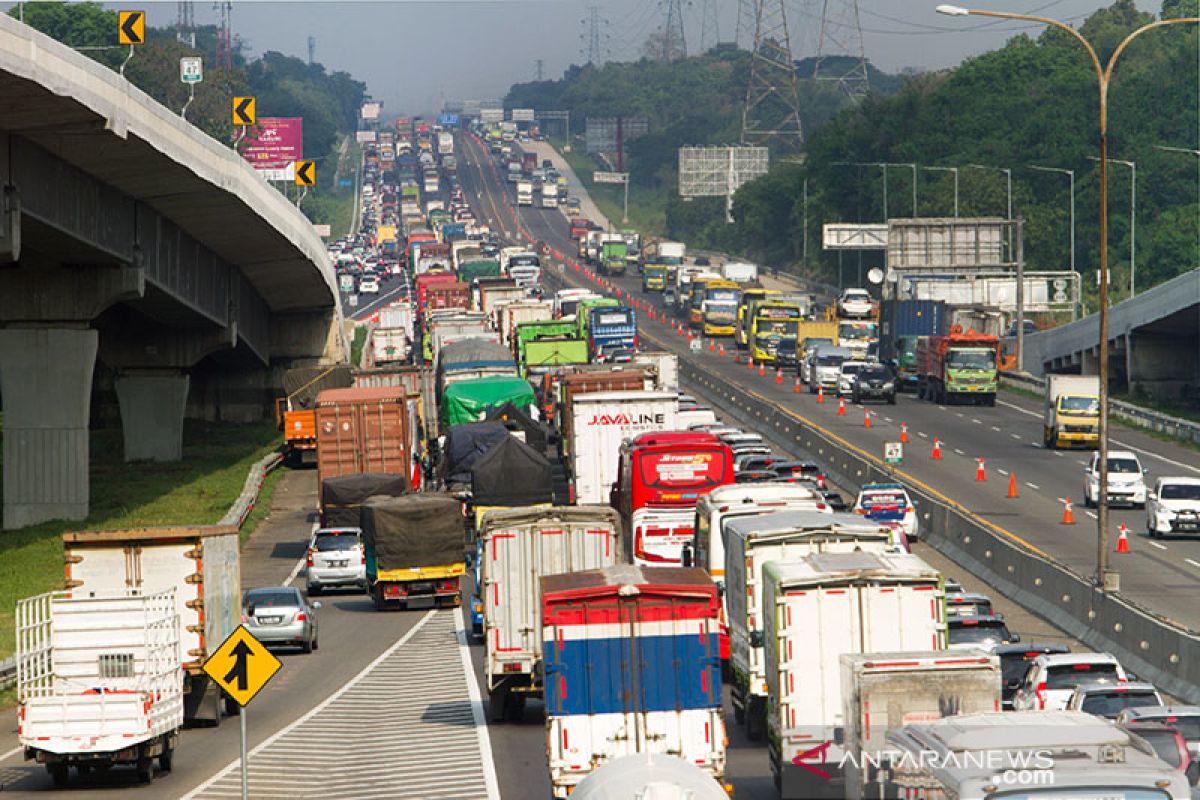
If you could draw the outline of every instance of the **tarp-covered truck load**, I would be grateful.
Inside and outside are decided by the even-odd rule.
[[[472,502],[477,506],[532,506],[553,501],[553,473],[551,463],[540,453],[509,434],[484,453],[471,467]]]
[[[511,351],[497,342],[484,339],[464,339],[448,343],[436,353],[437,368],[437,380],[439,391],[444,391],[448,385],[466,380],[495,376],[517,376],[517,370]]]
[[[502,423],[496,422],[463,423],[449,428],[442,450],[442,459],[440,465],[440,476],[443,486],[465,485],[470,483],[472,477],[471,469],[482,456],[501,442],[510,437],[508,430]]]
[[[461,503],[452,496],[443,494],[410,494],[401,497],[369,500],[361,511],[366,559],[366,571],[371,595],[377,609],[392,607],[404,609],[434,606],[453,607],[460,603],[460,578],[465,571],[464,528]]]
[[[491,409],[510,402],[520,409],[527,409],[533,406],[535,401],[533,389],[528,382],[517,377],[493,376],[455,383],[446,387],[441,400],[441,423],[445,427],[477,421]]]
[[[409,481],[405,475],[382,473],[365,473],[326,478],[320,485],[320,514],[321,526],[326,528],[347,527],[361,527],[360,513],[363,505],[370,497],[391,497],[405,495],[409,490]]]
[[[539,453],[544,453],[552,438],[546,426],[542,423],[533,420],[528,413],[528,409],[519,409],[510,402],[492,409],[487,414],[487,421],[495,421],[503,423],[510,432]]]

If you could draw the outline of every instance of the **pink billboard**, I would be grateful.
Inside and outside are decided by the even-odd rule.
[[[260,117],[256,129],[250,129],[240,147],[244,158],[257,170],[284,170],[290,168],[295,161],[303,159],[303,118],[291,118]]]

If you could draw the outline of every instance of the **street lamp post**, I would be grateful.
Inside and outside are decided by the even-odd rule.
[[[1029,168],[1038,171],[1065,174],[1069,176],[1070,192],[1069,221],[1069,250],[1070,268],[1072,272],[1076,272],[1075,245],[1075,171],[1071,169],[1034,165],[1030,165]],[[1073,320],[1076,315],[1076,304],[1072,305]]]
[[[1007,196],[1006,217],[1008,224],[1008,249],[1010,261],[1012,258],[1012,242],[1011,233],[1012,211],[1012,169],[978,164],[968,164],[967,167],[979,170],[988,170],[1002,172],[1006,177],[1006,192]]]
[[[937,12],[954,16],[974,15],[1037,22],[1058,28],[1077,40],[1089,55],[1098,80],[1099,159],[1099,257],[1100,277],[1098,358],[1100,419],[1099,423],[1097,545],[1097,563],[1096,582],[1102,591],[1119,591],[1119,576],[1109,569],[1108,552],[1108,507],[1107,492],[1108,470],[1108,255],[1107,128],[1107,95],[1115,64],[1127,45],[1137,36],[1149,30],[1167,25],[1200,23],[1200,18],[1190,17],[1157,20],[1130,32],[1113,50],[1106,65],[1102,65],[1094,48],[1082,35],[1068,24],[1050,18],[1006,12],[974,10],[951,5],[938,5]]]
[[[1137,180],[1136,161],[1108,158],[1108,163],[1115,163],[1127,166],[1131,169],[1131,194],[1130,217],[1130,298],[1134,297],[1136,293],[1136,192]],[[1095,157],[1089,157],[1090,160],[1099,160]]]
[[[959,167],[929,166],[922,166],[921,169],[936,171],[943,171],[953,173],[954,189],[954,210],[953,214],[955,218],[959,218]]]

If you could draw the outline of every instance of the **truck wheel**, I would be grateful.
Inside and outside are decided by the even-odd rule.
[[[154,764],[153,758],[148,755],[145,755],[143,750],[143,755],[140,756],[136,764],[137,779],[142,783],[149,783],[153,780]]]
[[[169,746],[165,744],[163,749],[159,756],[158,762],[160,770],[168,773],[172,771],[173,763],[173,749]]]
[[[53,783],[56,788],[62,788],[67,785],[69,776],[69,766],[65,763],[48,763],[46,766],[47,771]]]

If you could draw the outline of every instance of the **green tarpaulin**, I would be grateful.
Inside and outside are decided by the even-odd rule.
[[[441,419],[444,425],[451,426],[479,420],[489,409],[500,406],[508,402],[521,409],[527,409],[535,403],[534,391],[527,381],[516,377],[496,376],[458,382],[448,385],[443,393],[441,409]]]

